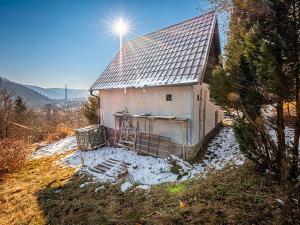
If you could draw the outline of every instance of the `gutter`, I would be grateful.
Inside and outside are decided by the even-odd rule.
[[[97,95],[93,94],[93,91],[95,90],[90,90],[90,95],[97,98],[97,106],[98,104],[97,116],[98,124],[102,123],[101,122],[100,113],[100,99],[99,95]]]

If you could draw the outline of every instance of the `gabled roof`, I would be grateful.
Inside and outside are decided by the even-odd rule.
[[[214,12],[209,12],[205,14],[166,28],[148,34],[127,42],[125,46],[118,53],[89,90],[93,90],[135,87],[172,85],[197,83],[204,73],[205,65],[208,56],[213,34],[216,24],[217,19]]]

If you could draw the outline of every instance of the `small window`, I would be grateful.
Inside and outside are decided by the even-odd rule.
[[[171,94],[167,94],[166,97],[166,101],[168,101],[168,102],[172,101],[172,95]]]
[[[197,100],[199,103],[200,98],[199,93],[197,96]]]

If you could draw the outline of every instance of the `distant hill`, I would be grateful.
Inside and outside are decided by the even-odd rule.
[[[30,85],[24,85],[24,86],[33,90],[51,99],[60,100],[65,98],[65,89],[63,88],[44,88],[36,86]],[[85,98],[89,96],[89,92],[87,90],[79,89],[67,89],[68,100],[69,99]]]
[[[52,103],[56,102],[51,99],[37,92],[22,85],[8,80],[0,77],[0,89],[5,89],[10,92],[13,96],[21,96],[26,103],[27,104],[34,107],[37,106],[42,106],[46,104]]]

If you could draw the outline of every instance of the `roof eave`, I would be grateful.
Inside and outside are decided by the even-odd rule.
[[[124,89],[130,88],[135,89],[151,88],[158,87],[164,87],[168,86],[168,87],[185,86],[191,86],[199,84],[199,82],[197,81],[193,82],[183,83],[173,84],[169,84],[155,85],[147,86],[137,87],[133,86],[121,87],[105,88],[101,88],[89,89],[89,91],[94,91],[107,90]]]
[[[214,35],[214,31],[217,24],[217,14],[214,12],[213,22],[210,30],[209,36],[209,40],[208,44],[209,44],[206,52],[205,53],[205,61],[203,70],[202,70],[200,75],[199,78],[199,82],[197,83],[202,84],[206,70],[207,62],[208,60],[211,47]]]

